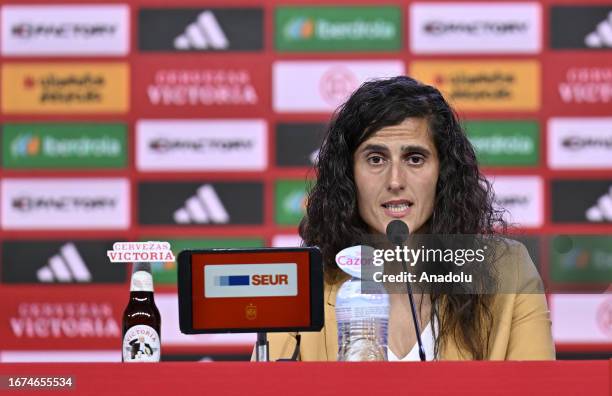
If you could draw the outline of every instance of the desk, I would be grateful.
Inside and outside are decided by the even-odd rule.
[[[555,395],[610,396],[612,361],[512,362],[428,362],[334,363],[312,362],[252,363],[246,362],[206,363],[179,362],[150,364],[91,363],[73,364],[0,364],[0,375],[6,383],[6,376],[71,376],[75,378],[75,389],[57,392],[66,395],[179,395],[262,395],[281,394],[314,396],[329,395],[365,395],[370,396],[407,394],[422,395]],[[19,395],[32,394],[41,395],[49,393],[16,391],[7,393],[5,388],[2,393]]]

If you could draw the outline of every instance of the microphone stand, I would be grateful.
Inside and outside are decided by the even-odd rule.
[[[393,220],[387,225],[386,232],[387,239],[396,246],[403,247],[406,240],[408,238],[409,232],[408,226],[402,220]],[[417,314],[411,285],[409,279],[406,284],[406,285],[416,336],[418,346],[419,356],[421,361],[426,361],[426,357],[424,347],[421,338],[420,326]],[[406,262],[402,258],[402,270],[406,273],[408,273]]]
[[[269,362],[269,345],[267,339],[267,332],[257,332],[256,355],[256,360],[259,362]]]
[[[412,289],[410,282],[411,281],[407,281],[406,284],[413,321],[415,329],[417,342],[418,346],[419,356],[422,362],[426,361],[426,357],[424,348],[421,337],[420,326],[418,317],[416,311]],[[407,266],[404,260],[402,260],[402,270],[407,273]]]

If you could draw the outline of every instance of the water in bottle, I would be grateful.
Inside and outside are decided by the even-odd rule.
[[[353,278],[345,282],[338,291],[335,308],[338,327],[338,361],[387,361],[387,333],[389,306],[388,296],[381,287],[380,293],[374,294],[361,294],[361,279]]]

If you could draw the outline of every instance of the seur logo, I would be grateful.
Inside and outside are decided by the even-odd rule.
[[[245,275],[219,276],[215,277],[215,285],[220,286],[246,286],[250,285],[254,286],[265,285],[288,285],[288,274],[277,274],[273,275],[269,274],[256,274],[251,276]]]
[[[272,264],[233,264],[205,265],[204,270],[204,294],[206,298],[233,297],[259,297],[282,296],[297,296],[297,263],[274,263]]]

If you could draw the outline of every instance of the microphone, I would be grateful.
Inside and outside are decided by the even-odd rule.
[[[398,220],[393,220],[387,225],[386,230],[386,236],[390,242],[397,246],[402,246],[407,239],[409,234],[409,229],[405,222]]]
[[[403,246],[407,239],[409,234],[409,229],[406,223],[400,220],[393,220],[386,226],[386,235],[388,240],[396,246]],[[416,311],[412,290],[410,282],[406,282],[407,289],[416,336],[418,347],[420,360],[425,362],[426,358],[424,347],[421,338],[420,326]],[[402,258],[402,269],[404,272],[408,272],[406,262]]]

